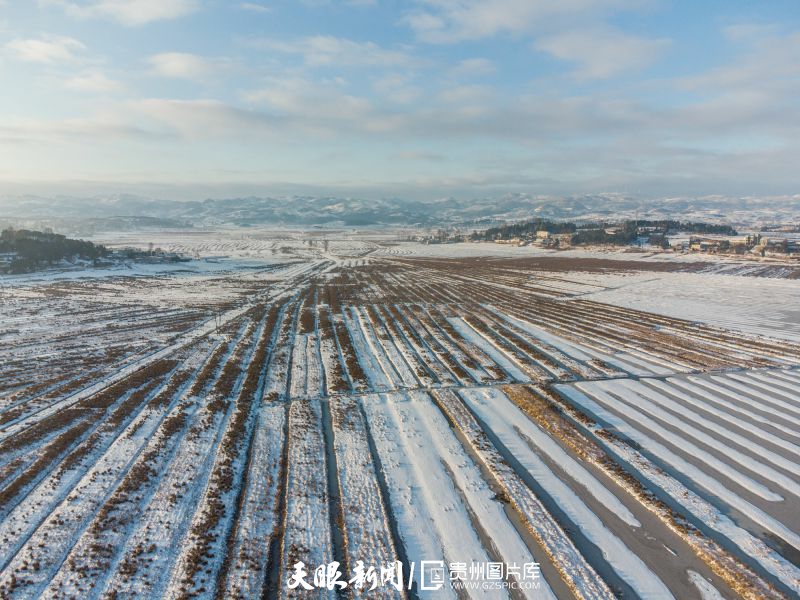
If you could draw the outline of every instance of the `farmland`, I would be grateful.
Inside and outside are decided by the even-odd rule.
[[[754,292],[762,283],[791,298],[798,281],[723,265],[617,255],[499,253],[480,244],[463,253],[347,236],[328,241],[267,234],[249,239],[179,240],[170,250],[233,256],[227,266],[199,271],[11,278],[0,291],[0,598],[242,598],[327,597],[446,598],[796,598],[800,593],[800,338],[790,322],[781,337],[781,311],[738,306],[723,318],[697,307],[660,310],[653,294],[624,295],[628,282],[649,282],[669,297],[713,285],[724,300],[736,284]],[[535,575],[506,568],[500,579],[508,585],[532,578],[537,585],[470,589],[383,584],[374,589],[288,588],[297,562],[305,563],[312,584],[315,567],[335,561],[347,580],[358,566],[402,564],[405,574],[425,561],[444,561],[447,580],[457,575],[456,564],[538,565]]]

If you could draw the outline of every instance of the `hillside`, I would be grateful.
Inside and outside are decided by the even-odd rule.
[[[735,198],[720,196],[692,198],[634,198],[618,194],[601,194],[576,197],[556,197],[527,194],[509,194],[504,196],[475,199],[442,198],[429,201],[412,201],[395,198],[372,200],[353,198],[300,196],[288,197],[250,197],[181,202],[151,199],[128,195],[89,198],[24,196],[0,198],[0,224],[34,228],[53,226],[70,231],[106,231],[217,225],[336,226],[410,225],[441,226],[451,225],[480,226],[537,218],[555,220],[614,220],[638,218],[656,220],[670,218],[744,225],[783,222],[800,219],[800,203],[797,196],[758,198]]]

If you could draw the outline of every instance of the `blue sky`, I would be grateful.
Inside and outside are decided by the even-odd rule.
[[[509,192],[572,194],[613,191],[652,196],[713,194],[762,195],[798,193],[800,154],[800,5],[797,1],[539,0],[261,0],[250,2],[211,0],[0,0],[0,192],[89,194],[126,192],[177,198],[290,193],[401,197],[484,196]]]

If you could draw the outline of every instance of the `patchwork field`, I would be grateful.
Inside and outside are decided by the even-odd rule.
[[[644,311],[624,299],[625,282],[659,280],[671,295],[724,278],[752,291],[774,271],[755,276],[666,259],[574,254],[463,256],[364,239],[327,241],[287,239],[176,244],[185,252],[223,253],[232,249],[247,267],[128,276],[8,279],[0,296],[0,598],[260,598],[311,597],[463,598],[795,598],[800,596],[800,345],[791,316],[781,338],[778,311],[761,321],[757,301],[751,308],[753,319],[736,326],[742,305],[720,324],[712,315]],[[312,584],[316,567],[334,561],[347,581],[358,567],[402,565],[406,576],[425,561],[443,561],[446,584],[432,591],[419,583],[338,588],[289,588],[296,563],[304,562]],[[450,585],[462,565],[502,563],[501,585],[470,588]],[[781,279],[782,293],[797,297],[797,280]],[[536,573],[509,568],[538,563]]]

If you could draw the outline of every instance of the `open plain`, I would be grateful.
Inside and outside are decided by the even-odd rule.
[[[343,231],[328,234],[293,232],[210,233],[161,238],[157,245],[198,259],[165,268],[36,274],[0,279],[0,598],[268,598],[299,597],[668,599],[796,598],[800,593],[800,328],[795,307],[800,291],[796,267],[699,261],[677,256],[506,248],[493,244],[425,246]],[[443,561],[450,576],[456,563],[540,564],[537,587],[424,590],[419,584],[359,590],[289,589],[287,584],[299,560],[312,569],[336,560],[347,579],[359,561],[376,566]]]

